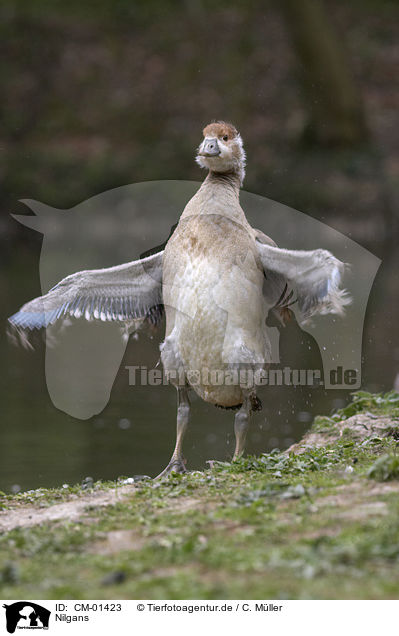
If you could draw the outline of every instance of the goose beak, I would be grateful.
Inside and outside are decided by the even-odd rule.
[[[199,156],[211,157],[220,155],[221,151],[218,144],[217,138],[206,138],[201,145],[199,149]]]

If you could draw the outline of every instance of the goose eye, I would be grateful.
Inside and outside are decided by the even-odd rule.
[[[228,141],[228,135],[224,135],[223,138],[224,141]]]

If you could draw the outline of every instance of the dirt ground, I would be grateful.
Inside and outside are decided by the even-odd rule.
[[[70,495],[69,499],[60,503],[47,503],[39,502],[33,505],[16,502],[11,503],[8,509],[0,511],[0,532],[4,533],[19,527],[29,527],[48,522],[54,522],[64,519],[71,521],[89,523],[95,521],[95,510],[105,506],[113,506],[135,495],[134,483],[104,490]],[[399,482],[394,481],[386,483],[363,483],[355,482],[338,487],[336,494],[316,500],[315,505],[335,507],[335,518],[346,517],[352,519],[378,515],[384,516],[385,504],[370,500],[388,492],[399,492]],[[335,422],[332,428],[316,430],[314,426],[300,442],[291,446],[285,453],[300,454],[311,448],[316,448],[332,444],[342,438],[346,430],[350,429],[352,439],[359,442],[365,439],[383,434],[391,424],[390,416],[376,416],[371,413],[361,413],[344,420]],[[182,502],[186,510],[199,502],[193,498],[185,498]],[[110,545],[102,548],[108,551],[115,543],[115,537],[110,533]],[[175,499],[172,504],[174,510],[180,510],[179,500]],[[118,536],[118,541],[127,538]]]

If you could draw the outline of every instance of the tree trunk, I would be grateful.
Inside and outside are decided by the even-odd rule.
[[[309,112],[308,121],[304,131],[305,141],[322,145],[354,145],[367,139],[367,129],[361,97],[350,71],[348,63],[349,56],[345,51],[342,40],[335,32],[321,0],[283,0],[282,5],[287,25],[291,33],[295,50],[302,67],[302,78],[304,90],[307,98]]]

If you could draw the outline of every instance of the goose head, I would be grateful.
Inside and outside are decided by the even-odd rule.
[[[196,161],[201,167],[209,170],[210,172],[222,174],[237,174],[242,185],[245,174],[245,153],[241,136],[233,125],[220,121],[206,125],[203,131],[204,138],[199,147],[197,153]]]

